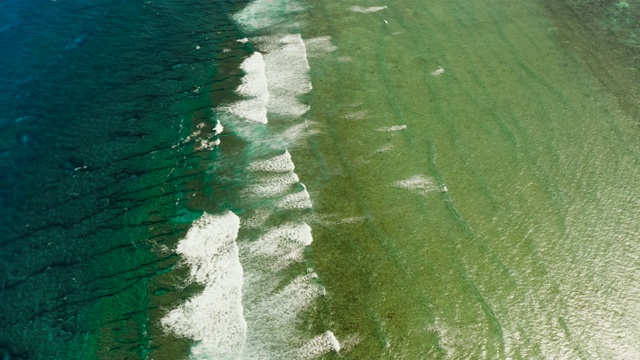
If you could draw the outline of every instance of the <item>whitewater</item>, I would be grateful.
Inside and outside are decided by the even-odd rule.
[[[224,129],[238,135],[249,143],[248,158],[254,158],[246,166],[241,176],[245,184],[241,194],[244,208],[250,209],[239,216],[230,211],[220,214],[204,214],[192,224],[191,228],[175,249],[190,272],[188,281],[203,285],[203,291],[167,313],[161,321],[166,332],[196,341],[189,356],[194,359],[268,359],[281,358],[314,359],[324,354],[343,350],[343,344],[330,328],[315,334],[302,330],[304,314],[315,301],[326,293],[317,274],[312,268],[304,266],[306,262],[305,249],[313,243],[312,229],[305,219],[313,220],[311,195],[296,173],[292,155],[289,150],[315,132],[305,115],[310,108],[299,98],[312,90],[305,42],[299,33],[281,33],[274,35],[261,35],[237,40],[256,49],[240,66],[244,74],[236,91],[241,99],[217,108],[219,121],[214,129],[217,135]],[[238,21],[247,27],[265,28],[265,24],[246,15],[257,7],[278,10],[263,1],[256,1],[235,16]],[[330,38],[310,39],[314,52],[331,51]],[[356,336],[345,334],[343,338],[348,345],[357,342]],[[224,150],[225,142],[215,143]],[[269,121],[272,117],[277,119],[275,126]]]

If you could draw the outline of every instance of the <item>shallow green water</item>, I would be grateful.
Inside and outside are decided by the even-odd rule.
[[[321,323],[334,325],[336,336],[358,334],[360,343],[341,355],[346,358],[488,358],[632,358],[638,356],[637,303],[638,289],[638,138],[637,127],[576,52],[569,51],[550,12],[536,2],[417,2],[410,4],[385,4],[389,8],[371,13],[352,12],[348,3],[316,3],[310,11],[314,26],[308,37],[329,33],[338,49],[329,56],[310,59],[313,85],[310,114],[322,130],[306,153],[293,153],[301,177],[312,191],[316,213],[335,220],[357,217],[352,222],[314,227],[314,265],[329,293],[315,313]],[[390,132],[376,130],[396,125],[407,125],[405,130]],[[413,190],[397,182],[413,179]],[[436,76],[430,75],[441,65],[446,72]],[[368,2],[365,7],[384,4]]]

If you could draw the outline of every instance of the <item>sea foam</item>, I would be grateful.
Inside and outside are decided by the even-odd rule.
[[[311,127],[316,123],[308,121],[305,121],[300,123],[293,125],[283,131],[279,134],[279,138],[283,141],[282,142],[288,146],[295,146],[308,137],[320,133],[320,131]]]
[[[314,359],[332,351],[339,352],[341,348],[341,345],[332,331],[326,331],[325,333],[321,334],[310,340],[299,349],[299,353],[298,355],[300,359]]]
[[[356,6],[352,6],[350,9],[351,11],[361,13],[371,13],[381,11],[387,9],[387,6],[380,6],[368,7]]]
[[[301,262],[304,260],[303,255],[304,248],[312,243],[313,240],[310,227],[305,223],[297,224],[284,224],[268,231],[251,244],[250,250],[254,256],[262,257],[273,270],[280,270],[295,262]]]
[[[219,139],[210,140],[212,139],[203,139],[196,145],[195,149],[196,151],[205,150],[212,150],[221,143]]]
[[[341,344],[332,332],[309,334],[304,328],[301,315],[326,291],[316,280],[318,276],[311,268],[304,274],[291,274],[300,267],[288,265],[304,261],[304,249],[313,242],[310,226],[295,217],[301,213],[297,210],[312,207],[309,193],[294,172],[295,167],[290,152],[284,149],[311,134],[308,120],[302,117],[310,110],[301,97],[312,89],[306,44],[300,34],[249,37],[252,44],[259,50],[243,62],[242,68],[245,74],[237,91],[244,99],[227,107],[225,114],[234,132],[249,140],[254,154],[272,153],[273,149],[282,149],[280,155],[265,159],[261,156],[248,165],[246,175],[253,180],[244,190],[244,200],[256,204],[243,221],[239,250],[244,273],[242,288],[243,315],[246,322],[246,340],[239,358],[256,360],[267,359],[279,359],[316,358],[330,351],[341,351]],[[301,27],[295,20],[295,15],[303,9],[295,0],[254,0],[233,17],[250,34],[258,30],[271,34],[285,34]],[[336,50],[328,36],[310,40],[310,54],[319,56]],[[267,116],[273,124],[285,119],[288,123],[276,125],[274,133],[273,125],[259,125],[267,123]],[[273,225],[282,216],[288,218],[287,222]],[[249,121],[237,121],[238,117]]]
[[[286,172],[293,171],[295,167],[290,154],[286,149],[285,153],[266,160],[261,160],[253,162],[248,166],[248,170],[255,171],[278,172]]]
[[[286,195],[283,199],[278,202],[277,206],[282,209],[286,209],[290,210],[295,209],[303,209],[312,208],[312,204],[310,198],[310,196],[305,186],[301,183],[303,190],[292,194]]]
[[[216,124],[214,128],[213,129],[214,134],[217,135],[221,134],[222,133],[224,129],[223,126],[219,120],[216,120]]]
[[[359,111],[358,111],[345,115],[345,119],[350,120],[361,120],[365,118],[368,112],[367,110],[361,110]]]
[[[405,125],[396,125],[394,126],[377,128],[376,131],[383,132],[394,132],[401,131],[407,129],[407,126]]]
[[[412,191],[422,195],[425,195],[431,192],[440,191],[440,187],[436,183],[435,179],[427,177],[423,175],[416,175],[407,179],[394,183],[393,186],[395,187]]]
[[[247,6],[233,16],[234,20],[243,27],[246,32],[254,32],[266,29],[272,30],[276,29],[281,32],[291,31],[300,28],[301,24],[294,20],[295,14],[301,12],[305,9],[299,2],[293,1],[271,0],[255,0],[250,2]]]
[[[316,57],[321,56],[327,53],[333,52],[337,50],[337,47],[333,44],[330,36],[323,36],[305,40],[305,46],[307,50],[308,56],[312,57]]]
[[[250,121],[265,124],[268,122],[267,117],[267,110],[266,106],[269,100],[270,96],[268,89],[267,80],[265,73],[265,60],[260,52],[255,52],[241,63],[241,68],[245,73],[236,92],[240,95],[248,98],[240,100],[226,107],[226,110],[237,116]]]
[[[298,117],[304,114],[309,110],[309,106],[301,102],[297,97],[309,92],[312,88],[309,72],[310,68],[307,59],[305,45],[300,34],[289,34],[282,36],[270,36],[257,38],[260,48],[265,50],[265,72],[270,95],[267,107],[268,111],[281,116]]]
[[[377,153],[386,153],[394,150],[396,148],[392,145],[394,144],[388,144],[379,148],[374,152]]]
[[[204,286],[204,290],[168,313],[160,322],[165,330],[173,333],[179,337],[183,337],[198,341],[191,349],[191,356],[195,359],[224,358],[235,358],[241,354],[246,338],[247,325],[243,316],[242,296],[243,270],[239,258],[239,251],[236,241],[240,225],[239,218],[230,212],[220,215],[204,214],[193,223],[184,239],[177,244],[176,252],[189,267],[189,279]]]
[[[245,352],[247,359],[289,359],[310,358],[310,356],[301,356],[302,347],[310,340],[301,328],[301,321],[300,314],[311,306],[318,297],[325,294],[325,289],[316,283],[317,274],[311,271],[305,275],[300,275],[287,283],[283,286],[282,281],[260,272],[254,274],[250,272],[247,276],[252,288],[261,288],[262,291],[253,292],[246,302],[246,316],[249,327]]]
[[[445,73],[445,69],[441,66],[435,70],[430,73],[430,75],[434,76],[438,76],[443,74]]]
[[[277,174],[256,179],[256,183],[250,185],[244,190],[244,194],[250,196],[262,198],[272,197],[281,195],[292,189],[293,185],[299,182],[298,176],[291,171],[287,173]]]
[[[247,320],[251,322],[256,321],[260,327],[280,327],[284,329],[290,328],[293,334],[297,321],[299,315],[303,310],[307,309],[316,298],[325,294],[324,288],[315,283],[318,275],[312,271],[307,274],[300,275],[278,290],[274,289],[268,293],[261,294],[257,302],[248,305],[251,315]]]

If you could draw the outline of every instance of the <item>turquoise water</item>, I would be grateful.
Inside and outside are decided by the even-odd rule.
[[[638,358],[638,201],[638,138],[637,1],[516,2],[414,1],[404,3],[284,1],[4,1],[0,3],[0,204],[0,355],[6,359],[511,359]]]
[[[237,86],[238,65],[247,52],[244,45],[235,42],[238,32],[227,16],[242,6],[242,2],[182,2],[76,1],[72,2],[4,1],[0,4],[0,39],[2,75],[0,89],[0,167],[3,175],[0,181],[2,214],[0,221],[1,310],[0,353],[7,359],[143,358],[150,349],[150,311],[168,301],[164,298],[176,293],[175,282],[162,289],[153,279],[170,270],[176,261],[176,255],[157,255],[156,247],[175,240],[187,227],[169,219],[181,217],[188,201],[204,190],[187,188],[189,182],[203,177],[202,155],[195,151],[196,142],[185,140],[198,122],[206,122],[208,131],[216,124],[210,108],[230,95],[219,95]],[[207,152],[206,161],[215,159],[215,153]]]

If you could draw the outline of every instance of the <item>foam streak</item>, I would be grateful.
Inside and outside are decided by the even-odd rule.
[[[254,162],[249,165],[248,169],[252,171],[281,172],[286,172],[293,171],[295,167],[293,162],[292,162],[290,153],[286,150],[284,154],[276,156],[270,159],[258,161]]]
[[[364,7],[360,6],[352,6],[350,9],[351,11],[361,13],[372,13],[380,11],[387,9],[387,6]]]

